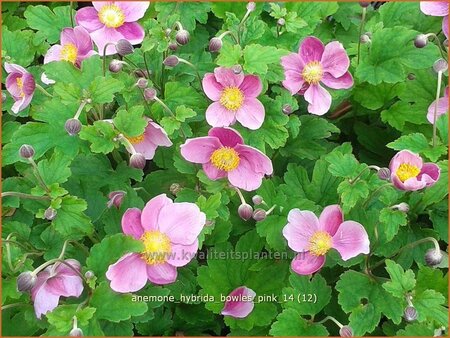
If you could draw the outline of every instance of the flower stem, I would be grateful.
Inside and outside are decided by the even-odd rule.
[[[358,181],[364,172],[368,169],[373,169],[377,171],[381,170],[380,169],[380,167],[373,165],[369,165],[360,172],[354,179],[350,180],[350,184],[352,185]]]
[[[343,325],[333,317],[332,316],[328,316],[326,317],[320,321],[315,324],[322,324],[329,320],[333,321],[340,329],[341,327],[342,329]]]
[[[38,168],[37,165],[33,159],[34,158],[28,158],[29,163],[32,165],[34,175],[43,189],[48,193],[46,194],[50,194],[50,189],[49,189],[40,173]]]
[[[40,85],[36,83],[35,85],[37,90],[38,89],[41,92],[46,96],[52,98],[53,98],[53,95],[51,94],[41,86]]]
[[[79,117],[86,104],[88,103],[88,100],[82,100],[78,109],[73,118],[75,119],[79,119]]]
[[[122,143],[124,145],[128,152],[129,152],[133,155],[137,153],[134,147],[130,141],[122,134],[119,134],[116,139]]]
[[[372,199],[378,192],[387,187],[392,185],[391,183],[387,183],[387,184],[382,185],[372,192],[363,205],[363,208],[367,207],[367,206]]]
[[[446,52],[445,52],[443,47],[437,35],[433,33],[429,33],[428,35],[427,33],[427,37],[432,37],[433,39],[436,43],[440,51],[441,55],[444,60],[447,60],[448,58],[448,56]]]
[[[234,186],[231,187],[237,192],[237,193],[240,199],[242,204],[247,204],[243,195],[239,188],[238,188]]]
[[[357,65],[359,65],[360,60],[360,56],[361,44],[360,37],[361,37],[365,22],[366,14],[366,8],[362,8],[362,16],[359,29],[358,45],[357,58]]]
[[[103,62],[103,77],[107,76],[106,75],[106,50],[109,45],[116,45],[113,43],[109,42],[106,44],[105,45],[103,49],[103,56],[102,54]]]
[[[26,305],[28,304],[25,303],[11,303],[13,304],[8,304],[1,307],[1,309],[2,311],[7,309],[19,306]]]
[[[184,59],[180,58],[179,57],[179,62],[184,63],[188,65],[192,68],[193,68],[195,72],[200,85],[200,88],[202,88],[202,80],[199,72],[196,66],[194,65],[190,62]]]
[[[47,200],[52,199],[48,196],[37,196],[29,194],[19,192],[15,192],[10,191],[6,192],[1,193],[1,197],[5,197],[10,196],[22,198],[26,199],[43,200]]]
[[[71,25],[72,29],[74,26],[74,22],[72,13],[73,9],[73,1],[70,1],[69,13],[70,17]]]
[[[433,149],[436,145],[437,131],[437,113],[438,101],[440,97],[441,88],[442,80],[442,71],[439,71],[438,74],[438,80],[436,94],[436,98],[434,110],[433,115],[433,132],[432,141]]]

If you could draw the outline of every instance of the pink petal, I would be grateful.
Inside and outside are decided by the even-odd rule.
[[[166,132],[161,126],[154,122],[150,121],[145,130],[145,136],[149,138],[151,142],[159,146],[162,146],[169,147],[173,145]]]
[[[24,96],[22,99],[15,101],[15,102],[11,108],[11,110],[14,114],[18,114],[21,111],[27,108],[29,104],[30,104],[32,99],[32,95],[28,96]]]
[[[293,95],[297,94],[302,88],[305,84],[304,80],[299,72],[295,71],[287,70],[289,71],[285,71],[285,79],[282,83],[285,88]]]
[[[244,158],[252,165],[254,172],[259,173],[265,175],[271,175],[273,172],[273,168],[271,160],[263,153],[257,149],[246,145],[240,144],[235,147],[235,150],[238,152],[241,159]]]
[[[347,89],[352,87],[353,85],[353,79],[352,75],[348,72],[344,73],[341,77],[336,78],[332,75],[328,73],[325,73],[322,78],[321,81],[323,83],[328,87],[334,89]]]
[[[324,50],[324,45],[320,40],[313,36],[309,36],[303,40],[300,46],[299,50],[299,54],[303,62],[306,64],[313,61],[321,61]]]
[[[406,163],[408,163],[421,169],[423,165],[423,161],[420,156],[408,150],[403,150],[399,152],[391,159],[391,161],[389,167],[389,168],[391,172],[391,179],[393,176],[397,176],[396,172],[401,164]]]
[[[417,177],[413,177],[403,182],[395,175],[395,176],[391,174],[391,180],[394,186],[401,190],[412,191],[414,191],[422,189],[426,186],[426,182],[417,180]]]
[[[214,128],[211,128],[208,133],[208,136],[215,137],[217,137],[222,145],[228,147],[234,148],[237,144],[244,144],[244,141],[242,137],[239,132],[231,128],[225,127],[218,127]]]
[[[240,88],[243,93],[245,98],[255,98],[259,95],[261,94],[262,88],[262,83],[259,77],[255,75],[246,75],[242,83],[239,88]]]
[[[141,223],[144,230],[148,231],[159,230],[158,218],[161,211],[165,206],[171,205],[174,202],[165,195],[167,194],[161,194],[151,199],[149,202],[147,202],[142,211],[141,219]]]
[[[291,269],[295,272],[300,275],[309,275],[314,273],[321,269],[325,263],[325,255],[319,256],[314,256],[308,252],[304,252],[298,254],[291,263]]]
[[[104,51],[104,47],[109,43],[116,44],[120,39],[124,39],[124,37],[118,30],[104,26],[104,27],[93,32],[91,32],[91,37],[94,42],[97,46],[99,55],[103,56]],[[106,55],[111,55],[116,53],[115,45],[109,45],[106,49]]]
[[[23,75],[21,73],[15,72],[10,74],[9,74],[6,79],[6,87],[8,91],[13,97],[20,98],[20,97],[22,90],[18,87],[17,83],[17,79],[19,78],[21,79]]]
[[[442,29],[444,34],[447,39],[448,39],[449,34],[449,30],[448,15],[444,17],[442,23]]]
[[[188,161],[190,162],[203,164],[204,163],[208,163],[213,152],[218,149],[222,147],[221,143],[220,143],[218,138],[209,136],[190,139],[188,139],[184,144],[180,146],[181,155]]]
[[[230,298],[225,301],[224,307],[220,313],[225,316],[230,316],[236,318],[244,318],[248,316],[253,310],[254,306],[254,300],[256,293],[251,289],[244,286],[241,286],[230,293],[226,298]]]
[[[120,258],[115,264],[110,265],[106,273],[107,279],[111,281],[110,286],[114,291],[122,293],[133,292],[140,290],[147,284],[147,264],[138,253],[128,253]]]
[[[23,85],[22,89],[26,96],[29,96],[33,94],[35,90],[36,86],[35,81],[33,75],[29,73],[25,73],[22,77],[22,81]]]
[[[236,118],[243,126],[253,130],[259,129],[264,121],[265,115],[265,109],[263,105],[260,101],[255,98],[246,97],[242,105],[236,112]]]
[[[65,262],[70,265],[71,267],[70,267],[67,265],[62,263],[57,265],[55,269],[55,271],[58,275],[65,276],[75,276],[79,277],[79,274],[76,272],[71,268],[72,267],[75,269],[78,271],[81,271],[81,266],[80,264],[77,260],[73,259],[66,259]]]
[[[343,214],[341,209],[339,205],[331,205],[324,208],[319,218],[319,222],[321,230],[328,232],[332,236],[334,235],[339,227],[343,221]]]
[[[446,113],[448,111],[449,101],[448,96],[445,96],[437,100],[437,110],[436,112],[437,118],[442,115]],[[428,108],[427,119],[432,125],[434,121],[434,116],[436,105],[436,101],[434,101]]]
[[[239,164],[237,168],[233,170],[228,172],[228,178],[230,183],[236,187],[248,191],[252,191],[258,189],[261,185],[264,174],[256,172],[255,171],[251,162],[248,161],[245,157],[241,157]]]
[[[167,263],[163,263],[160,264],[147,265],[147,274],[148,278],[151,282],[155,284],[162,285],[169,284],[175,282],[177,277],[177,268]]]
[[[243,72],[238,73],[240,74],[235,74],[233,70],[231,68],[220,67],[216,68],[215,68],[214,72],[217,82],[221,84],[224,87],[240,87],[244,79],[244,76]]]
[[[285,71],[291,70],[292,71],[299,73],[301,73],[305,65],[305,64],[300,57],[300,55],[296,53],[292,53],[290,54],[282,57],[281,60],[281,64],[283,67]]]
[[[216,80],[216,76],[212,73],[206,73],[202,81],[203,90],[208,98],[214,101],[218,101],[220,99],[222,90],[223,90],[223,86],[219,83]]]
[[[46,288],[50,291],[56,295],[67,297],[73,296],[74,297],[79,297],[83,290],[83,282],[80,276],[58,276],[58,275],[48,279]]]
[[[173,244],[171,246],[171,254],[169,255],[169,259],[167,259],[167,263],[173,266],[177,267],[181,267],[186,265],[193,259],[194,259],[196,254],[198,250],[198,240],[196,239],[193,244],[189,245]]]
[[[283,229],[283,235],[287,240],[290,248],[297,252],[304,252],[309,250],[309,241],[311,237],[316,232],[320,230],[319,221],[314,213],[310,211],[301,211],[298,209],[292,209],[288,215],[288,223]]]
[[[150,2],[146,1],[115,1],[114,4],[120,8],[123,12],[125,16],[125,22],[133,22],[138,20],[142,18],[144,15],[150,4]]]
[[[226,109],[226,108],[222,106],[220,102],[213,102],[207,109],[205,114],[206,116],[206,120],[208,124],[214,127],[226,127],[235,123],[236,119],[235,117],[235,113]]]
[[[420,4],[420,8],[423,13],[427,15],[436,16],[447,16],[449,13],[449,6],[448,2],[442,1],[421,1]]]
[[[80,26],[76,26],[73,30],[75,38],[75,44],[78,50],[78,55],[83,55],[83,56],[89,53],[89,52],[93,50],[93,44],[88,31],[84,28]]]
[[[44,57],[44,64],[55,61],[60,61],[61,59],[60,54],[61,56],[61,52],[62,46],[60,45],[55,45],[51,47],[50,47]]]
[[[144,232],[141,222],[141,211],[137,208],[128,208],[122,217],[122,221],[121,222],[123,233],[131,236],[138,240],[139,240]]]
[[[85,7],[80,9],[76,12],[75,19],[78,25],[82,26],[83,27],[89,32],[93,32],[100,29],[104,27],[104,26],[99,20],[98,14],[97,10],[93,7]]]
[[[142,42],[145,35],[145,32],[142,26],[137,23],[133,22],[126,22],[121,26],[117,28],[117,31],[127,40],[133,45],[138,44]]]
[[[6,72],[9,73],[17,72],[23,75],[23,74],[28,73],[27,70],[19,65],[6,62],[5,61],[4,65]]]
[[[315,85],[311,85],[306,91],[304,95],[306,101],[309,103],[308,108],[308,112],[312,114],[319,115],[323,115],[329,111],[331,104],[331,96],[327,90],[320,86],[320,84]]]
[[[93,1],[92,4],[96,10],[96,11],[100,11],[102,7],[106,5],[110,5],[116,3],[113,1]]]
[[[139,153],[143,154],[146,159],[149,160],[153,159],[154,156],[157,148],[157,145],[152,142],[148,139],[144,139],[143,141],[135,144],[133,144],[135,151]]]
[[[176,203],[164,206],[159,213],[158,219],[159,231],[167,235],[170,239],[172,243],[177,244],[190,245],[194,243],[199,235],[205,224],[206,220],[206,215],[202,212],[200,210],[196,204],[192,203],[183,202],[181,203]]]
[[[422,168],[421,172],[418,177],[418,181],[419,180],[426,183],[426,186],[430,186],[437,182],[438,181],[440,176],[440,170],[439,166],[433,163],[425,163]]]
[[[349,58],[342,44],[338,41],[334,41],[326,44],[321,60],[321,64],[325,73],[330,73],[333,77],[337,78],[343,76],[347,71],[349,67],[350,63]]]
[[[41,319],[42,315],[47,313],[51,311],[58,306],[60,296],[53,293],[49,290],[47,284],[43,283],[40,287],[34,290],[32,298],[33,298],[35,314],[38,319]]]
[[[210,163],[204,163],[202,166],[203,169],[207,177],[212,180],[215,180],[223,178],[227,176],[227,172],[219,169],[212,164]]]
[[[345,261],[356,256],[360,254],[368,254],[370,250],[370,244],[369,240],[368,235],[364,227],[359,223],[352,221],[344,221],[338,229],[336,233],[332,238],[333,248],[337,250],[340,254],[343,260]]]

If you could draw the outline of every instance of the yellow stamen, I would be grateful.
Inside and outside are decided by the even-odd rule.
[[[310,84],[318,84],[322,78],[323,74],[323,69],[319,61],[312,61],[308,63],[307,63],[304,68],[301,75],[306,82]]]
[[[130,142],[130,143],[134,144],[138,144],[142,142],[144,139],[144,134],[139,135],[134,137],[126,137]]]
[[[24,97],[25,95],[25,94],[23,90],[23,81],[21,77],[17,77],[16,80],[17,85],[20,91],[20,97]]]
[[[239,155],[233,148],[227,147],[223,147],[218,149],[213,152],[210,158],[211,163],[217,168],[221,170],[227,171],[231,171],[237,168],[239,164],[240,160]]]
[[[125,21],[125,16],[123,12],[118,6],[113,4],[108,4],[110,5],[105,5],[99,10],[98,15],[100,22],[104,24],[106,27],[111,28],[117,28],[123,25]]]
[[[420,173],[421,170],[416,166],[408,163],[402,163],[399,167],[396,172],[397,177],[403,182],[411,178],[417,177]]]
[[[222,92],[222,94],[220,98],[220,102],[225,108],[229,110],[234,111],[238,110],[242,105],[244,100],[244,95],[242,91],[238,88],[236,87],[226,87]]]
[[[60,54],[60,59],[66,61],[70,62],[73,64],[76,62],[78,51],[77,47],[74,44],[70,43],[66,43],[62,48]]]
[[[309,252],[314,255],[316,256],[320,256],[324,255],[331,249],[332,245],[332,239],[331,235],[327,232],[323,231],[318,231],[313,234],[309,240]]]
[[[168,259],[171,252],[171,244],[170,240],[168,236],[159,231],[146,231],[140,238],[144,245],[144,249],[141,254],[143,259],[150,265],[164,263]]]

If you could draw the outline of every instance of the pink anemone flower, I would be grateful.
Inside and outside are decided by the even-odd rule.
[[[440,176],[440,167],[433,163],[424,163],[420,156],[408,150],[402,150],[395,155],[392,159],[389,166],[391,173],[391,180],[395,187],[401,190],[413,191],[422,189],[423,188],[434,185]]]
[[[242,71],[236,73],[230,68],[219,67],[214,70],[214,73],[206,73],[203,79],[203,89],[208,98],[214,101],[208,108],[206,112],[206,119],[209,124],[214,127],[226,127],[234,124],[237,119],[243,126],[253,130],[260,128],[264,120],[265,114],[265,108],[257,98],[260,94],[262,90],[262,84],[260,78],[254,75],[244,75]]]
[[[67,297],[79,297],[83,290],[83,283],[82,279],[78,273],[64,263],[57,263],[47,267],[37,275],[37,281],[31,291],[31,297],[34,303],[35,314],[39,320],[43,314],[51,311],[58,306],[60,296]],[[72,259],[68,259],[64,261],[71,266],[77,271],[80,272],[80,263],[77,261]]]
[[[444,96],[436,101],[436,100],[432,103],[431,104],[428,109],[427,118],[428,121],[433,124],[434,120],[434,116],[436,107],[437,104],[437,111],[436,109],[437,117],[437,118],[442,115],[448,112],[449,100],[449,87],[446,87],[445,90]]]
[[[34,78],[32,74],[22,67],[18,65],[5,62],[4,66],[7,73],[9,74],[6,79],[6,88],[13,98],[15,102],[11,109],[14,114],[17,114],[21,111],[25,109],[30,104],[33,97],[36,86]]]
[[[188,161],[201,164],[206,174],[211,180],[215,180],[226,177],[232,185],[250,192],[260,187],[264,175],[270,175],[273,171],[271,160],[264,154],[260,151],[252,147],[245,145],[241,136],[238,132],[231,128],[211,128],[206,137],[201,137],[187,140],[181,147],[181,155]]]
[[[127,138],[133,146],[136,152],[143,154],[147,160],[151,160],[154,156],[156,150],[158,146],[170,147],[172,144],[167,134],[163,128],[148,118],[148,123],[143,134],[133,137],[127,137]]]
[[[434,16],[444,17],[442,23],[442,29],[447,39],[448,39],[448,23],[449,7],[449,3],[445,1],[421,1],[420,4],[420,8],[423,13],[427,15]]]
[[[319,218],[312,211],[301,211],[298,209],[291,210],[288,215],[288,223],[283,230],[283,236],[287,239],[289,247],[298,253],[291,263],[291,267],[293,271],[301,275],[309,275],[319,270],[324,265],[326,253],[332,248],[337,250],[344,261],[353,258],[360,254],[368,254],[370,244],[368,235],[365,229],[360,223],[353,221],[344,221],[341,208],[336,204],[325,207]]]
[[[110,43],[114,44],[123,39],[127,40],[134,45],[142,42],[145,34],[143,29],[136,21],[143,17],[149,6],[149,2],[145,1],[92,1],[93,7],[85,7],[78,10],[75,17],[78,24],[84,27],[90,33],[91,37],[98,48],[99,55],[103,55],[106,44]],[[116,54],[114,45],[109,45],[106,50],[106,55]]]
[[[177,277],[177,268],[187,265],[194,257],[198,249],[198,237],[206,222],[206,215],[193,203],[175,203],[163,193],[150,200],[145,206],[142,211],[136,208],[129,208],[122,217],[122,229],[125,235],[129,235],[142,242],[144,248],[142,252],[125,254],[116,263],[109,266],[106,276],[111,282],[110,286],[115,291],[123,293],[138,291],[146,285],[148,280],[153,283],[161,285],[173,283]]]
[[[244,318],[248,316],[252,312],[254,308],[254,300],[256,293],[251,289],[245,286],[241,286],[232,291],[226,298],[224,307],[220,313],[225,316],[230,316],[236,318]]]
[[[308,112],[317,115],[323,115],[330,109],[332,98],[328,91],[321,86],[320,82],[332,89],[347,89],[353,86],[353,80],[352,76],[348,71],[350,62],[346,52],[342,44],[336,41],[331,42],[324,46],[320,40],[314,37],[308,37],[304,39],[300,45],[298,53],[292,53],[281,58],[281,63],[284,69],[285,79],[283,82],[283,86],[290,91],[292,95],[298,94],[303,95],[308,103]]]
[[[88,31],[79,25],[74,28],[64,28],[61,33],[60,37],[61,45],[57,44],[52,46],[47,52],[44,58],[44,64],[54,61],[67,61],[79,68],[83,60],[97,53],[93,49],[93,44]],[[42,74],[41,81],[47,84],[51,84],[55,82],[50,79],[44,74]]]

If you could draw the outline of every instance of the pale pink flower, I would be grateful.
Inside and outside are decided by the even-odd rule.
[[[423,13],[427,15],[434,16],[444,17],[443,20],[442,25],[442,29],[447,39],[448,39],[448,23],[449,7],[449,3],[445,1],[421,1],[420,4],[420,8]]]
[[[344,261],[352,258],[360,254],[368,254],[370,245],[368,235],[364,228],[360,223],[353,221],[344,221],[341,208],[336,204],[325,207],[319,218],[312,211],[301,211],[298,209],[291,210],[288,215],[288,223],[283,230],[283,236],[287,239],[289,247],[298,253],[291,263],[291,267],[293,271],[301,275],[306,275],[311,274],[321,269],[325,262],[325,255],[330,249],[334,249],[338,251]]]
[[[260,187],[264,176],[272,174],[273,170],[271,160],[264,154],[258,150],[245,144],[240,134],[232,128],[211,128],[206,137],[201,137],[187,140],[181,147],[181,155],[188,161],[201,164],[206,174],[211,180],[215,180],[226,177],[232,185],[247,191],[251,191]]]
[[[229,68],[219,67],[214,70],[214,73],[206,73],[203,79],[203,88],[205,93],[210,99],[214,101],[208,108],[206,112],[206,119],[209,124],[214,127],[226,127],[235,124],[236,120],[240,122],[243,126],[253,130],[260,128],[264,120],[265,114],[265,110],[263,105],[257,98],[260,94],[262,90],[262,83],[258,76],[252,75],[244,75],[242,71],[236,72]]]
[[[320,40],[311,36],[304,39],[300,45],[298,53],[292,53],[281,58],[281,63],[285,72],[285,79],[283,82],[283,86],[290,91],[292,95],[298,94],[303,95],[308,103],[308,112],[317,115],[323,115],[330,109],[332,98],[328,91],[321,86],[321,83],[330,88],[335,89],[347,89],[353,86],[353,80],[352,76],[348,71],[350,62],[346,52],[342,44],[336,41],[331,42],[324,46]]]
[[[403,190],[412,191],[419,190],[426,187],[434,185],[440,176],[440,167],[433,163],[424,163],[420,156],[408,150],[402,150],[395,155],[392,159],[389,166],[391,173],[391,181],[398,189]]]
[[[17,114],[21,111],[25,109],[30,104],[33,97],[36,85],[33,75],[24,68],[18,65],[5,62],[4,66],[7,73],[9,74],[6,79],[6,88],[13,98],[15,102],[11,109],[14,114]]]
[[[56,263],[47,267],[37,275],[37,280],[35,285],[31,291],[31,297],[34,303],[35,315],[40,319],[42,315],[51,311],[58,306],[59,300],[61,296],[66,297],[79,297],[83,290],[83,283],[82,279],[76,271],[80,272],[80,263],[73,259],[68,259],[64,261],[76,270],[75,271],[64,263]]]
[[[93,7],[85,7],[78,10],[75,17],[78,24],[84,27],[90,33],[91,37],[98,48],[99,55],[103,55],[105,45],[108,43],[116,43],[122,39],[128,40],[133,45],[141,43],[145,35],[144,30],[136,21],[143,17],[149,6],[149,1],[92,1]],[[114,45],[109,45],[106,50],[106,55],[116,54],[116,50]]]
[[[428,109],[427,118],[428,121],[433,124],[434,120],[434,116],[436,104],[437,104],[437,108],[436,112],[437,114],[437,118],[442,115],[448,112],[449,102],[449,87],[445,88],[444,96],[436,101],[436,100],[432,102]]]
[[[254,308],[254,300],[256,293],[251,289],[245,286],[241,286],[232,291],[227,297],[223,308],[221,314],[225,316],[230,316],[236,318],[244,318],[248,316],[252,312]]]
[[[122,217],[122,229],[125,235],[129,235],[142,242],[145,249],[140,253],[128,253],[121,257],[116,263],[109,266],[106,276],[111,282],[110,286],[115,291],[123,293],[137,291],[141,289],[147,284],[147,280],[155,284],[171,284],[177,279],[177,268],[187,265],[194,257],[198,249],[198,237],[206,222],[206,215],[193,203],[174,203],[164,193],[150,200],[145,206],[142,211],[136,208],[129,208]]]

